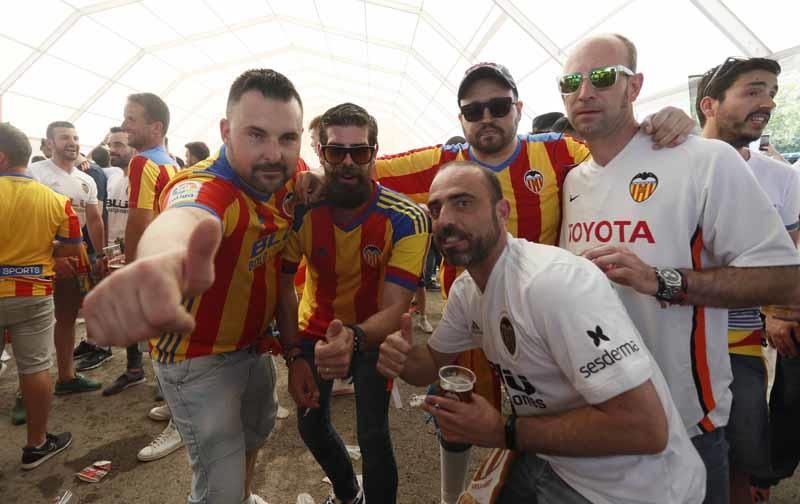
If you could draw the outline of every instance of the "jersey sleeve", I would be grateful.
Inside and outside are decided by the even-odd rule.
[[[79,218],[73,208],[69,199],[63,197],[58,199],[59,213],[59,223],[55,239],[60,242],[65,243],[80,243],[82,240]]]
[[[555,263],[539,275],[526,289],[524,294],[530,305],[536,308],[530,311],[529,322],[543,338],[552,357],[577,392],[590,404],[599,404],[638,386],[651,377],[654,363],[616,293],[601,271],[585,259],[578,259],[578,263]]]
[[[480,336],[472,332],[471,325],[472,317],[477,315],[471,315],[468,302],[469,290],[475,288],[470,279],[459,277],[452,287],[440,321],[435,330],[428,341],[428,345],[437,352],[447,354],[456,354],[481,346]]]
[[[378,159],[375,166],[377,181],[382,185],[397,192],[404,194],[417,203],[426,203],[431,184],[440,166],[443,151],[441,146],[433,146],[396,155],[385,156]]]
[[[709,159],[710,167],[701,181],[703,201],[698,202],[702,211],[700,234],[695,237],[695,244],[700,243],[721,265],[737,267],[762,267],[800,264],[800,258],[777,212],[746,163],[734,149],[726,145],[715,145]],[[738,211],[737,205],[746,202],[746,211]]]
[[[783,205],[780,212],[784,225],[787,231],[795,231],[800,229],[800,173],[793,169],[788,179],[783,200]]]
[[[426,212],[420,207],[409,203],[405,205],[402,213],[392,221],[392,248],[385,272],[385,281],[394,283],[415,292],[424,267],[425,258],[430,244],[430,221]]]
[[[162,212],[172,208],[188,207],[202,209],[221,220],[224,236],[228,236],[235,228],[239,219],[239,212],[248,210],[238,208],[236,197],[225,183],[221,182],[214,178],[206,179],[185,179],[173,180],[162,192],[160,202],[160,208]]]
[[[95,179],[87,174],[86,181],[89,188],[88,197],[87,195],[86,203],[92,205],[97,205],[100,203],[98,199],[98,187]]]
[[[158,168],[154,163],[144,156],[139,155],[133,158],[129,165],[129,185],[128,189],[129,209],[142,209],[153,210],[156,196],[156,188],[159,172]]]

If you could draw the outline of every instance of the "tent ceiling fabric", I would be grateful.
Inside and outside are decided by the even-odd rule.
[[[350,100],[366,107],[378,119],[382,151],[388,153],[444,141],[459,131],[455,93],[464,70],[476,62],[493,61],[506,65],[517,80],[525,106],[520,131],[526,131],[533,115],[563,108],[554,82],[571,46],[586,35],[616,31],[632,39],[639,47],[639,70],[645,74],[645,86],[637,108],[640,115],[669,103],[688,109],[687,75],[699,73],[733,55],[778,57],[784,65],[796,66],[800,49],[800,30],[795,29],[800,7],[795,0],[763,0],[756,8],[747,0],[573,0],[560,9],[528,0],[227,0],[26,0],[4,10],[4,31],[0,34],[2,119],[13,122],[33,138],[40,138],[50,120],[73,120],[86,146],[97,144],[110,126],[120,123],[126,95],[143,90],[157,93],[169,103],[173,117],[169,135],[174,146],[198,139],[215,146],[219,143],[218,127],[228,88],[235,77],[247,68],[268,67],[283,72],[294,82],[305,102],[306,120],[337,103]]]

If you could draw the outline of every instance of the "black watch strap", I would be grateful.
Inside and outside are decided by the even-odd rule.
[[[505,425],[505,448],[512,450],[517,450],[517,444],[516,425],[517,415],[513,412],[507,419]]]
[[[355,324],[347,325],[353,332],[353,353],[361,353],[366,340],[366,335],[363,329],[359,325]]]

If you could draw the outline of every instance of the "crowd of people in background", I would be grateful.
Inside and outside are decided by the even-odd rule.
[[[33,470],[74,443],[72,434],[47,429],[52,396],[95,392],[112,397],[147,381],[145,369],[152,364],[158,391],[148,417],[168,424],[138,455],[141,462],[157,461],[185,445],[192,474],[188,503],[264,503],[253,487],[255,461],[278,420],[290,416],[278,403],[275,355],[284,357],[300,437],[333,485],[325,504],[394,503],[403,489],[389,426],[390,396],[395,378],[420,386],[436,384],[440,367],[456,364],[470,369],[477,379],[468,401],[454,400],[432,386],[423,405],[438,427],[442,503],[453,504],[469,489],[468,467],[473,444],[512,453],[492,503],[733,503],[768,502],[771,487],[793,474],[800,459],[800,365],[797,333],[800,298],[800,174],[771,145],[758,143],[773,113],[781,68],[774,60],[729,58],[699,78],[694,119],[672,106],[637,122],[633,106],[643,86],[635,45],[622,34],[589,37],[574,46],[557,84],[565,110],[536,116],[528,134],[518,134],[524,104],[512,75],[499,63],[480,63],[465,70],[456,98],[463,136],[396,155],[379,154],[379,125],[369,111],[354,103],[336,104],[304,125],[303,100],[289,78],[275,70],[252,69],[234,79],[220,125],[221,147],[189,141],[181,158],[168,151],[169,107],[156,93],[132,93],[120,107],[120,119],[102,139],[81,139],[74,124],[58,119],[45,126],[39,154],[32,157],[31,140],[9,122],[0,127],[0,348],[10,341],[20,384],[10,421],[28,427],[21,468]],[[358,443],[364,460],[362,485],[331,419],[332,396],[354,394]],[[88,374],[120,351],[125,348],[126,370],[106,387]],[[441,321],[435,327],[428,318],[430,292],[446,299]],[[299,156],[305,128],[317,159],[309,164]],[[85,339],[76,340],[76,325],[85,318]],[[52,353],[58,373],[51,380]]]

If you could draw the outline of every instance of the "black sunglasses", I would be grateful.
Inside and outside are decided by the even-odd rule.
[[[321,146],[323,157],[328,163],[335,164],[341,164],[349,153],[352,162],[356,164],[366,164],[372,160],[376,149],[376,145],[357,145],[349,146],[328,144]]]
[[[469,103],[460,107],[461,112],[465,120],[469,122],[475,122],[480,121],[483,117],[485,108],[488,109],[493,118],[499,118],[504,117],[509,113],[514,102],[513,98],[509,97],[502,97],[500,98],[493,98],[486,102],[475,102]]]

